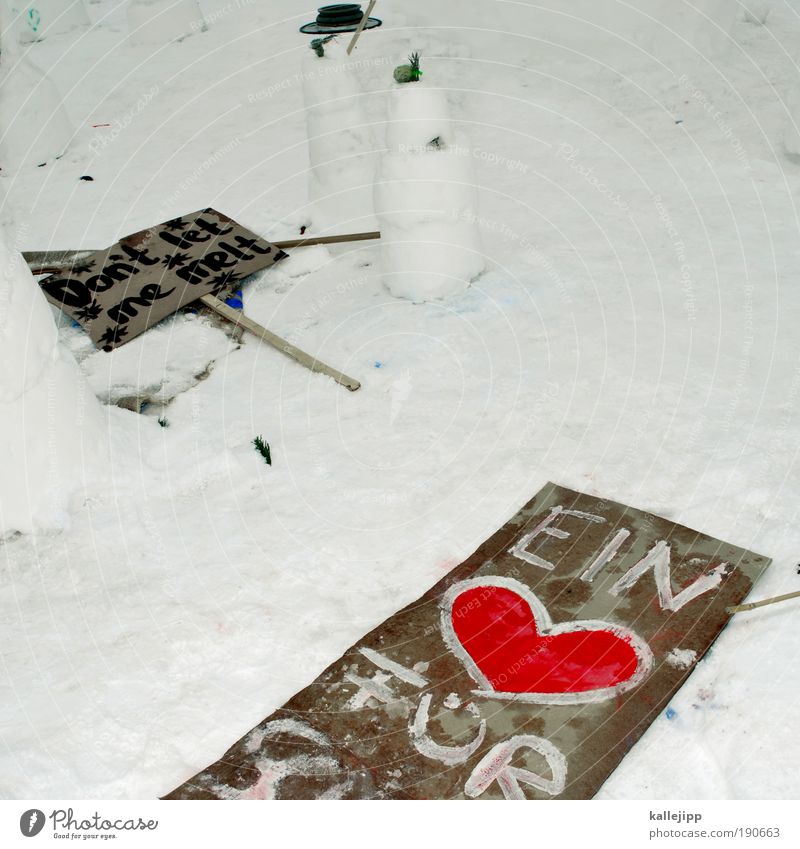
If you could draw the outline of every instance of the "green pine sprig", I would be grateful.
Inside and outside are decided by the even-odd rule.
[[[409,64],[411,71],[411,81],[418,81],[422,74],[419,64],[420,56],[418,52],[414,52],[409,57]]]
[[[271,466],[271,456],[269,444],[265,442],[261,436],[256,436],[252,441],[252,443],[264,459],[267,464]]]

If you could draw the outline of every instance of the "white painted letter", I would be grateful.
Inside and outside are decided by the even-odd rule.
[[[518,735],[494,746],[476,766],[465,785],[465,792],[468,797],[474,798],[484,793],[493,782],[497,781],[506,799],[522,800],[526,798],[519,782],[528,784],[552,796],[557,796],[563,791],[566,783],[567,767],[566,758],[557,747],[547,740],[533,735]],[[527,748],[539,753],[545,757],[552,772],[552,779],[547,779],[528,770],[511,766],[510,762],[515,753],[522,748]]]
[[[642,575],[652,568],[662,609],[676,611],[694,599],[719,585],[729,564],[722,562],[708,573],[700,577],[676,595],[673,594],[671,583],[670,548],[666,541],[662,540],[657,542],[649,552],[614,584],[609,591],[613,595],[617,596],[634,585]]]
[[[602,523],[606,521],[603,517],[580,511],[564,510],[560,505],[552,508],[549,514],[531,531],[523,536],[509,551],[514,556],[530,564],[549,570],[555,570],[556,565],[528,551],[527,548],[536,537],[543,533],[559,539],[566,539],[571,535],[567,532],[550,526],[558,516],[569,516],[582,519],[589,522]]]
[[[409,728],[411,741],[415,748],[423,755],[449,765],[455,765],[463,763],[479,748],[484,739],[486,731],[486,721],[482,718],[477,735],[471,742],[462,746],[444,746],[437,743],[431,738],[427,731],[430,704],[432,700],[432,694],[424,694],[420,702],[415,717]]]

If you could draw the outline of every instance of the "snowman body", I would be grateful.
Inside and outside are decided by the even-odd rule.
[[[31,62],[13,38],[4,38],[0,55],[0,167],[8,171],[31,165],[38,166],[51,162],[65,152],[74,134],[74,129],[63,105],[60,93],[52,79]]]
[[[387,146],[375,185],[375,204],[381,235],[382,280],[392,295],[418,302],[443,299],[462,292],[484,270],[485,264],[481,243],[472,151],[466,139],[453,130],[444,92],[420,81],[396,85],[391,91],[387,129]]]
[[[378,152],[373,130],[373,120],[366,109],[365,96],[357,76],[357,64],[348,57],[343,46],[335,42],[324,44],[324,54],[321,58],[310,52],[303,64],[302,74],[309,156],[309,194],[311,226],[315,233],[346,233],[374,230],[376,226],[373,210],[372,189]]]

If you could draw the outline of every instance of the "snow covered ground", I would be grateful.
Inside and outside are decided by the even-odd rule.
[[[334,253],[320,247],[301,249],[245,287],[246,313],[363,383],[353,395],[250,338],[239,349],[202,317],[180,316],[111,354],[93,352],[84,334],[62,322],[60,344],[73,351],[102,401],[145,388],[176,400],[139,414],[108,407],[110,459],[106,477],[58,530],[8,539],[0,547],[0,797],[133,798],[162,795],[206,765],[383,619],[422,593],[525,503],[548,480],[644,508],[774,558],[756,597],[798,589],[800,486],[797,433],[800,402],[799,165],[784,154],[787,107],[799,88],[800,1],[738,2],[699,4],[713,20],[666,14],[664,0],[550,0],[545,3],[408,0],[375,7],[385,26],[364,34],[358,49],[361,82],[376,138],[382,140],[392,68],[416,49],[427,81],[446,87],[456,130],[470,137],[480,196],[480,226],[488,270],[463,295],[421,306],[391,297],[379,283],[379,246],[365,241]],[[88,5],[95,27],[54,35],[29,47],[29,56],[56,79],[77,132],[64,157],[41,168],[2,163],[3,214],[19,249],[98,248],[150,224],[209,205],[272,238],[293,238],[307,222],[308,156],[301,70],[309,41],[296,30],[315,13],[287,0],[200,0],[207,27],[170,44],[129,42],[124,3],[103,0]],[[737,617],[673,701],[600,792],[606,798],[795,798],[800,794],[796,607],[788,604]],[[271,444],[273,465],[268,468],[250,444],[258,434]]]

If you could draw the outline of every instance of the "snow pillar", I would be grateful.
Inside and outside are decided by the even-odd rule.
[[[344,47],[332,41],[324,44],[324,55],[320,58],[310,51],[303,64],[303,83],[310,167],[309,180],[309,198],[311,206],[312,228],[316,235],[326,231],[330,234],[376,230],[373,208],[373,186],[377,153],[372,124],[374,119],[367,113],[364,95],[356,75],[357,60],[348,58]]]
[[[129,39],[132,44],[156,43],[161,44],[177,40],[207,28],[197,0],[129,0],[127,8]]]
[[[12,532],[34,532],[63,526],[70,499],[101,470],[105,429],[101,407],[81,375],[73,358],[58,348],[56,328],[51,309],[20,253],[10,248],[4,234],[0,230],[0,470],[0,539]]]
[[[381,232],[382,278],[392,295],[418,302],[443,298],[462,292],[485,268],[478,223],[478,213],[472,151],[466,140],[453,132],[444,92],[417,81],[397,85],[391,90],[387,131],[387,148],[375,186],[375,205]]]
[[[25,0],[2,0],[7,11],[6,20],[21,42],[36,42],[47,36],[66,32],[78,26],[89,26],[90,19],[84,4],[83,0],[36,0],[36,2],[25,2]]]
[[[41,165],[51,161],[64,153],[75,132],[62,103],[61,95],[52,80],[28,59],[17,44],[11,32],[2,28],[7,16],[0,17],[0,30],[3,34],[0,50],[0,166],[5,170],[12,170],[25,165]]]

